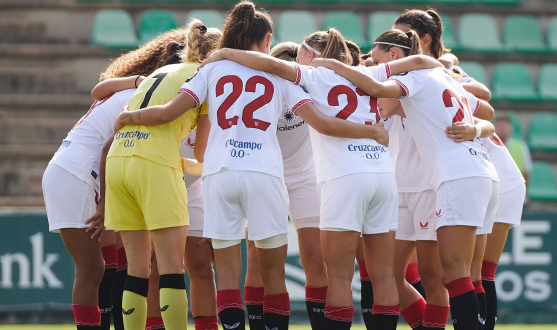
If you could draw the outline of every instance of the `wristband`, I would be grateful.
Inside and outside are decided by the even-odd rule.
[[[140,75],[138,75],[135,80],[135,81],[134,85],[135,83],[135,88],[138,88],[137,83],[138,78],[139,80]]]
[[[481,136],[482,130],[480,126],[478,125],[473,126],[475,127],[476,131],[476,136],[474,137],[479,138]]]

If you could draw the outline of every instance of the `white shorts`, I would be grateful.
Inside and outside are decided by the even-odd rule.
[[[445,226],[473,226],[478,228],[477,234],[485,234],[485,231],[491,232],[494,217],[497,206],[498,196],[498,183],[487,177],[472,177],[443,182],[439,187],[436,193],[436,229]]]
[[[188,237],[203,237],[204,214],[203,193],[203,188],[201,180],[199,180],[189,187],[187,188],[188,198],[188,210],[190,221],[188,229]]]
[[[398,196],[395,176],[391,173],[355,173],[321,183],[321,222],[320,226],[321,230],[335,230],[342,229],[359,232],[363,234],[375,234],[384,233],[397,229],[398,219]]]
[[[93,216],[96,212],[97,205],[96,200],[98,196],[94,188],[86,182],[80,179],[64,169],[54,164],[49,164],[44,173],[42,180],[42,187],[49,225],[49,231],[59,233],[60,229],[71,228],[88,228],[85,222]]]
[[[245,238],[246,220],[249,240],[261,240],[274,236],[288,233],[288,199],[286,187],[282,178],[259,172],[230,170],[224,168],[220,172],[203,177],[203,183],[205,199],[205,212],[203,233],[205,237],[223,240],[239,240]]]
[[[421,240],[436,241],[436,218],[435,214],[436,200],[436,195],[434,190],[431,189],[420,192],[407,192],[398,194],[399,201],[398,216],[398,228],[396,232],[396,240],[412,241]]]
[[[315,176],[309,179],[299,181],[289,180],[285,177],[285,182],[288,194],[289,202],[289,215],[291,220],[294,224],[296,229],[305,228],[319,228],[320,204],[320,193],[317,187],[317,184]]]
[[[524,201],[526,194],[526,187],[524,183],[519,186],[509,191],[499,194],[499,201],[495,223],[506,223],[511,225],[511,229],[513,227],[519,226],[521,222]]]

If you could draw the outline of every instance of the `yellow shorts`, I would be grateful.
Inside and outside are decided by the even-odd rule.
[[[130,157],[111,157],[107,159],[106,168],[106,191],[105,224],[108,228],[121,231],[152,230],[189,225],[189,218],[187,200],[187,194],[180,170],[161,165],[140,157],[134,156]]]

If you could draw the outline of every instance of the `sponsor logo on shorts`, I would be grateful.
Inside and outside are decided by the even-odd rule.
[[[420,225],[420,229],[423,230],[428,229],[429,222],[427,222],[424,224],[421,222],[419,222]]]
[[[441,208],[439,211],[436,211],[436,217],[440,217],[442,213],[442,212]]]

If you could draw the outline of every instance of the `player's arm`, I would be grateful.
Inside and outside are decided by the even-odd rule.
[[[112,94],[126,89],[137,88],[139,85],[146,77],[139,75],[127,77],[119,78],[113,78],[105,80],[99,83],[92,89],[91,94],[92,98],[99,101],[107,97]]]
[[[172,121],[176,119],[188,110],[197,107],[197,103],[195,99],[187,93],[180,93],[171,101],[164,105],[147,107],[143,109],[132,111],[124,111],[118,115],[115,125],[115,131],[117,132],[126,125],[130,124],[135,125],[141,125],[148,126],[164,124]]]
[[[453,65],[457,65],[459,64],[459,60],[457,56],[451,53],[447,53],[438,58],[438,59],[447,69],[451,67]]]
[[[203,65],[220,60],[227,59],[253,69],[273,73],[293,82],[297,79],[297,72],[296,65],[294,62],[290,62],[278,59],[266,54],[259,52],[224,48],[214,53],[208,60],[203,63]]]
[[[483,84],[479,82],[472,78],[469,82],[465,82],[461,83],[464,89],[478,98],[486,101],[490,101],[491,97],[491,93],[489,89]],[[494,118],[487,119],[489,118],[481,118],[483,119],[490,120]]]
[[[95,215],[86,221],[86,224],[90,224],[86,231],[87,232],[93,232],[90,239],[96,239],[101,242],[101,237],[104,230],[104,217],[105,207],[106,185],[105,179],[106,167],[106,159],[112,143],[114,139],[114,133],[105,143],[102,150],[101,154],[100,169],[99,173],[100,189],[100,199],[98,203]]]
[[[333,117],[329,117],[320,112],[314,105],[313,103],[307,103],[296,109],[296,115],[300,116],[305,121],[317,131],[322,134],[342,138],[370,138],[374,139],[379,143],[388,147],[389,140],[388,133],[384,128],[382,122],[374,125],[367,125],[359,124]]]
[[[208,141],[209,134],[211,125],[208,116],[204,114],[199,117],[197,128],[194,149],[194,155],[198,162],[204,162],[204,156]]]
[[[495,127],[491,122],[474,117],[474,125],[462,122],[455,123],[447,128],[445,132],[447,137],[458,143],[471,140],[477,137],[486,138],[492,135],[495,131]]]
[[[405,114],[404,110],[399,100],[393,99],[384,98],[378,100],[378,106],[379,112],[382,118],[386,118],[391,116],[396,115],[403,117],[406,117]]]

